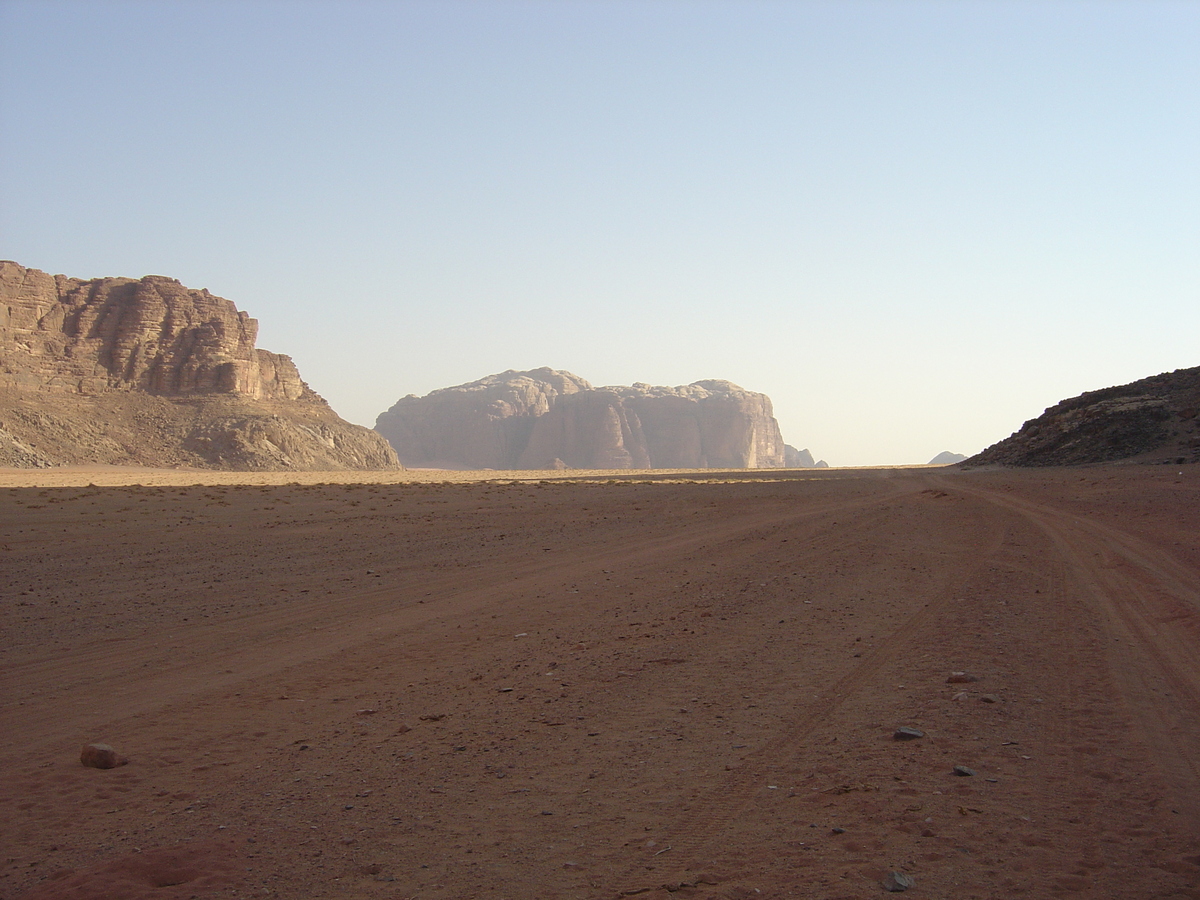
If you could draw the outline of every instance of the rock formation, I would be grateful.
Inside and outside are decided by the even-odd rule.
[[[1017,466],[1076,465],[1124,460],[1181,464],[1200,461],[1200,366],[1157,375],[1125,385],[1088,392],[1047,409],[1040,417],[1026,422],[1018,432],[965,461],[967,465],[999,464]]]
[[[798,449],[789,445],[785,444],[784,452],[785,460],[785,467],[790,468],[811,468],[817,465],[809,449]]]
[[[679,387],[659,387],[642,384],[594,388],[585,380],[566,372],[542,368],[524,372],[511,370],[459,386],[437,390],[423,397],[408,395],[378,417],[376,429],[388,439],[406,465],[424,467],[516,469],[569,468],[769,468],[784,466],[784,445],[768,397],[725,381],[702,381]]]
[[[0,465],[23,466],[94,463],[257,469],[366,469],[398,467],[394,453],[374,432],[343,421],[304,383],[290,357],[255,348],[257,322],[229,301],[165,277],[80,279],[52,275],[0,260]]]
[[[535,420],[547,412],[560,396],[593,390],[590,384],[577,376],[542,367],[528,372],[509,371],[455,387],[436,390],[423,397],[408,394],[377,418],[376,430],[388,440],[406,466],[445,468],[517,468],[517,461],[528,444]],[[552,452],[541,462],[547,463],[558,454]]]
[[[966,459],[966,455],[949,451],[943,451],[930,460],[928,465],[953,465]]]
[[[81,765],[99,769],[112,769],[128,764],[129,760],[116,752],[112,746],[101,743],[94,743],[83,746],[80,757]]]

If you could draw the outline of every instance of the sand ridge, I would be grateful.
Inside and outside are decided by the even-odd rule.
[[[437,897],[873,897],[888,870],[908,872],[922,896],[1200,897],[1200,611],[1200,472],[1117,466],[1030,472],[907,469],[720,475],[571,479],[462,476],[358,483],[202,483],[195,472],[136,475],[193,480],[107,487],[95,471],[70,486],[0,487],[2,632],[0,842],[7,850],[0,897],[99,897],[119,883],[124,896]],[[77,764],[81,743],[107,741],[132,762],[104,772]],[[927,732],[916,742],[891,740],[901,724]],[[956,670],[979,676],[976,683],[947,684]]]

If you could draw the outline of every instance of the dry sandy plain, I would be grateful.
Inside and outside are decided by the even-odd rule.
[[[0,474],[1,898],[82,898],[865,898],[884,895],[881,880],[894,869],[915,879],[910,896],[937,898],[1200,898],[1200,467],[1107,467],[1039,471],[857,470],[513,478],[416,473],[338,484],[333,475],[246,476],[109,470]],[[110,742],[131,762],[106,772],[79,765],[81,744]],[[892,740],[899,725],[927,732],[914,742]],[[947,683],[954,671],[979,676],[975,683]]]

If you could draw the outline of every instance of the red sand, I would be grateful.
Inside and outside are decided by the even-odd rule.
[[[354,897],[371,898],[872,897],[892,869],[912,876],[914,897],[1200,898],[1200,474],[1194,466],[988,472],[901,470],[764,473],[727,483],[445,483],[219,486],[89,487],[0,488],[1,751],[0,898]],[[109,743],[131,763],[109,771],[79,765],[82,744]],[[891,740],[901,724],[927,732],[919,741]],[[980,676],[975,683],[947,684],[956,670]]]

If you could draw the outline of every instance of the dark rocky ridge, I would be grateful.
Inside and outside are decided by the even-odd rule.
[[[1200,461],[1200,366],[1148,377],[1129,384],[1092,391],[1056,404],[1037,418],[1026,422],[1018,432],[966,460],[963,465],[1055,466],[1110,462],[1121,460],[1180,464]]]
[[[393,450],[373,431],[343,421],[302,379],[290,357],[255,348],[257,322],[229,301],[165,277],[74,279],[0,260],[0,465],[21,467],[87,463],[244,469],[379,469],[399,466]]]
[[[423,467],[510,469],[574,468],[772,468],[785,466],[785,449],[769,398],[726,381],[710,380],[677,387],[643,385],[596,387],[572,373],[541,368],[523,372],[511,370],[458,386],[436,390],[423,397],[408,395],[379,416],[375,428],[389,440],[405,465]]]

